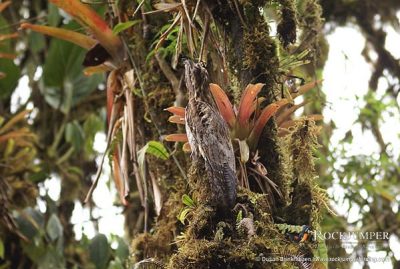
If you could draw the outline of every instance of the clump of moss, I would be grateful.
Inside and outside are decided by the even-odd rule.
[[[316,175],[314,164],[315,157],[313,156],[314,152],[319,146],[317,135],[320,129],[313,121],[305,119],[306,120],[299,121],[293,132],[288,136],[287,144],[288,150],[290,154],[290,159],[293,166],[294,177],[300,182],[307,182],[312,183]]]
[[[172,256],[166,268],[179,268],[183,269],[202,268],[295,268],[296,264],[275,262],[266,264],[268,263],[261,257],[279,257],[291,255],[300,255],[311,252],[310,247],[304,246],[288,241],[285,237],[274,225],[270,212],[270,208],[267,195],[263,194],[254,193],[247,189],[240,188],[238,192],[237,205],[224,219],[213,214],[206,210],[206,208],[199,206],[194,213],[190,220],[185,232],[177,242],[178,248],[177,252]],[[253,232],[248,233],[249,229]],[[244,226],[244,219],[246,223]]]
[[[181,225],[179,225],[177,217],[181,207],[181,197],[185,190],[184,188],[178,188],[169,196],[167,201],[165,201],[153,231],[150,233],[143,233],[135,236],[131,243],[131,255],[130,262],[134,264],[140,261],[151,257],[164,262],[168,260],[173,252],[175,251],[176,247],[173,243],[174,240],[181,231]],[[177,186],[182,186],[178,184]]]
[[[296,43],[296,37],[297,23],[296,12],[295,1],[291,0],[280,0],[279,2],[281,6],[280,9],[281,15],[281,19],[277,27],[277,31],[280,39],[284,47],[286,47],[290,44]]]
[[[244,33],[243,40],[244,55],[243,56],[243,68],[255,73],[265,73],[266,75],[270,75],[274,74],[278,65],[278,60],[276,56],[276,45],[274,40],[269,36],[268,25],[264,22],[260,21],[252,31],[247,31]]]

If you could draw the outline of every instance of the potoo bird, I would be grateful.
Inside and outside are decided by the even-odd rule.
[[[196,64],[189,60],[185,60],[185,79],[189,100],[186,107],[185,122],[186,131],[191,149],[192,153],[191,157],[195,160],[204,161],[204,165],[206,172],[205,186],[207,193],[207,202],[211,205],[223,210],[229,210],[234,206],[236,198],[236,190],[237,182],[236,175],[235,158],[227,124],[218,111],[209,90],[209,80],[207,71],[200,62]]]

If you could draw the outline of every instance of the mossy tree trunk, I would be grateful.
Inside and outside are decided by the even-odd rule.
[[[264,194],[254,186],[253,191],[239,187],[235,208],[225,214],[216,214],[215,208],[210,207],[202,201],[194,201],[195,205],[185,207],[181,200],[183,194],[193,196],[199,187],[198,182],[203,182],[207,174],[204,165],[200,162],[191,162],[190,156],[177,155],[187,173],[187,179],[179,173],[172,160],[165,163],[152,162],[152,169],[161,170],[167,165],[176,181],[163,184],[166,198],[162,211],[154,223],[154,228],[151,233],[138,234],[132,242],[133,255],[132,263],[161,261],[167,268],[275,268],[297,266],[308,266],[307,263],[266,263],[261,261],[262,255],[301,256],[312,257],[312,248],[308,245],[301,245],[288,241],[275,224],[317,226],[319,221],[319,208],[315,200],[322,199],[316,191],[314,180],[315,175],[312,152],[316,145],[315,140],[316,130],[313,122],[304,121],[298,125],[298,130],[285,141],[278,137],[276,124],[272,120],[265,128],[257,147],[260,163],[267,169],[269,178],[277,185],[281,195],[273,193]],[[317,22],[320,26],[319,7],[315,1],[306,1],[298,6],[292,1],[276,1],[272,7],[270,1],[202,1],[196,13],[199,18],[202,40],[205,49],[192,56],[206,60],[211,82],[216,83],[227,89],[230,96],[237,100],[248,83],[265,83],[260,95],[266,98],[265,106],[282,98],[281,86],[290,70],[280,65],[280,55],[301,53],[299,47],[303,46],[302,50],[309,49],[314,53],[318,44],[317,35],[320,28],[308,34],[305,26],[302,34],[308,37],[308,43],[300,42],[299,46],[290,45],[296,41],[297,21],[296,14],[303,11],[314,12],[307,24],[301,20],[303,26]],[[153,80],[155,85],[166,81],[171,83],[170,93],[177,98],[177,93],[185,93],[183,84],[184,74],[180,66],[175,71],[170,68],[171,58],[162,58],[158,53],[155,67],[164,75]],[[278,40],[271,35],[266,13],[271,8],[278,16]],[[311,165],[303,168],[295,161],[299,155]],[[187,210],[184,225],[176,220],[182,210]],[[185,1],[191,12],[196,9],[196,1]],[[166,101],[156,104],[164,108],[173,104]],[[148,20],[149,25],[159,24],[151,16]],[[206,28],[211,16],[211,29]],[[160,173],[157,178],[166,178]],[[163,130],[172,130],[169,126]],[[145,260],[154,257],[153,261]],[[296,163],[291,165],[290,160]]]

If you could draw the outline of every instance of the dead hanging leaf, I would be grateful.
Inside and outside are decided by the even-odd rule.
[[[158,217],[160,213],[162,206],[162,194],[159,185],[155,176],[152,172],[149,172],[149,173],[151,180],[152,188],[153,192],[153,196],[155,207],[156,213]]]
[[[119,156],[118,149],[117,146],[114,150],[113,159],[113,177],[115,185],[119,195],[121,201],[123,205],[127,205],[127,202],[125,198],[124,185],[121,174],[121,169],[119,163]]]
[[[146,15],[159,13],[162,12],[180,11],[179,10],[182,5],[182,3],[158,3],[153,5],[156,10],[143,13]]]

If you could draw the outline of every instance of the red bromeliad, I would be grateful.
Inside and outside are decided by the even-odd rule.
[[[232,141],[234,145],[238,145],[235,150],[239,165],[239,177],[240,185],[244,187],[250,188],[249,179],[249,174],[253,177],[264,193],[269,192],[275,192],[279,196],[282,196],[276,184],[272,180],[267,177],[267,170],[259,160],[257,149],[260,137],[266,125],[271,117],[275,115],[279,130],[282,135],[287,134],[289,128],[295,124],[295,120],[291,119],[292,114],[299,108],[305,105],[306,102],[296,105],[291,104],[287,99],[282,99],[268,105],[264,108],[260,109],[261,105],[266,99],[258,96],[264,84],[249,84],[244,91],[237,109],[235,109],[225,92],[219,85],[210,83],[209,87],[219,111],[221,115],[229,127]],[[170,122],[185,125],[185,109],[182,107],[170,107],[165,110],[173,114],[169,119]],[[165,141],[184,142],[183,149],[185,151],[190,152],[190,148],[187,135],[183,134],[171,134],[165,137]],[[295,98],[309,91],[317,85],[320,81],[314,81],[300,87],[297,92],[292,94],[291,98]],[[322,120],[322,115],[311,115],[306,118],[314,120]]]

